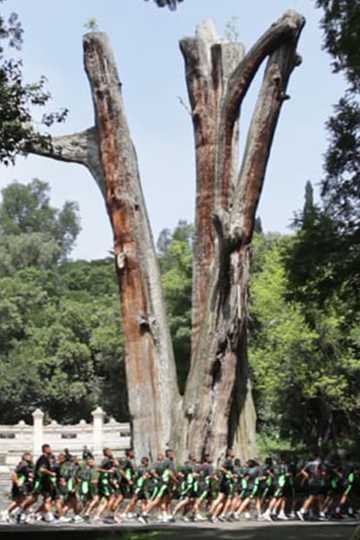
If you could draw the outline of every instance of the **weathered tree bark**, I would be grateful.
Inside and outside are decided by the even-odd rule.
[[[84,36],[84,62],[90,85],[95,113],[95,126],[81,133],[54,138],[49,148],[32,148],[33,153],[59,160],[83,164],[90,170],[104,198],[114,235],[114,250],[126,347],[126,368],[130,410],[133,426],[133,441],[138,454],[153,457],[170,442],[178,449],[180,459],[190,450],[199,457],[206,451],[218,459],[229,445],[236,445],[243,459],[254,453],[256,416],[252,399],[247,356],[247,331],[250,249],[255,217],[273,137],[290,75],[297,62],[296,45],[305,20],[295,12],[288,12],[272,26],[245,56],[242,44],[222,42],[209,22],[200,27],[196,37],[181,40],[181,48],[186,62],[186,74],[194,127],[197,171],[196,229],[194,262],[192,360],[184,399],[179,398],[174,358],[161,288],[159,269],[141,187],[136,154],[125,116],[120,83],[111,49],[105,34],[92,32]],[[268,63],[249,133],[240,173],[237,169],[240,106],[260,65],[268,57]]]
[[[244,49],[241,44],[233,43],[223,43],[217,33],[212,21],[207,21],[198,27],[196,37],[183,39],[179,44],[184,57],[186,68],[186,78],[191,108],[195,142],[196,172],[196,195],[195,232],[193,256],[192,331],[192,362],[197,358],[197,346],[201,327],[207,308],[208,291],[211,269],[215,256],[215,233],[213,225],[213,214],[215,207],[216,166],[218,145],[218,133],[221,115],[221,109],[229,75],[231,74],[244,55]],[[237,132],[235,128],[234,133],[234,143],[235,151],[232,159],[236,160]],[[231,163],[232,173],[236,170],[235,163]]]
[[[195,277],[193,342],[195,346],[184,401],[184,408],[187,424],[184,446],[199,457],[206,451],[216,458],[225,453],[226,447],[234,445],[243,459],[255,454],[255,430],[256,416],[252,400],[247,355],[248,288],[249,284],[250,249],[257,207],[261,192],[274,133],[290,75],[297,62],[296,45],[305,20],[294,12],[288,12],[264,34],[253,48],[231,70],[231,63],[224,66],[222,51],[226,45],[216,42],[213,32],[206,32],[203,27],[195,40],[183,40],[182,47],[186,62],[187,79],[193,116],[198,169],[197,188],[196,224],[200,232],[194,251],[194,269]],[[270,56],[250,129],[239,177],[235,175],[237,128],[241,104],[252,80],[266,56]],[[211,127],[204,130],[205,121],[198,115],[204,108],[203,101],[212,98],[210,108]],[[214,72],[222,74],[222,84],[218,84]],[[202,73],[210,73],[207,86],[203,82],[205,77]],[[207,215],[206,227],[202,227],[202,214]],[[205,49],[209,54],[198,54]]]
[[[95,127],[82,133],[54,139],[52,149],[34,149],[34,152],[57,159],[81,163],[89,168],[103,194],[114,235],[114,251],[121,301],[122,317],[126,346],[126,356],[125,361],[134,446],[139,455],[148,455],[154,458],[171,440],[171,429],[180,404],[173,351],[169,332],[161,287],[160,273],[141,187],[136,154],[130,135],[125,115],[121,94],[121,86],[112,52],[106,35],[102,33],[87,33],[84,38],[84,62],[91,89],[95,112]]]
[[[49,146],[39,146],[31,148],[30,153],[54,159],[60,161],[79,164],[83,165],[89,169],[104,198],[106,195],[106,184],[101,164],[98,143],[97,128],[93,127],[81,132],[58,137],[53,137]]]

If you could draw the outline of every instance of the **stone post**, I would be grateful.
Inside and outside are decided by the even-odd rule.
[[[41,453],[41,449],[43,442],[43,423],[44,413],[40,409],[36,409],[32,414],[33,418],[33,452],[34,458],[38,457]]]
[[[93,419],[93,448],[95,457],[102,455],[103,445],[103,430],[104,418],[105,414],[101,407],[97,407],[92,413]]]

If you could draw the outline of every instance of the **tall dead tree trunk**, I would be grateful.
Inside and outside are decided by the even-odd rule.
[[[126,349],[125,361],[130,410],[133,432],[133,442],[138,454],[155,457],[171,441],[171,429],[180,406],[174,358],[163,298],[159,268],[141,186],[136,153],[130,136],[121,95],[121,85],[117,72],[115,61],[106,34],[96,32],[84,35],[84,62],[90,85],[95,113],[95,127],[82,133],[54,139],[51,149],[33,149],[36,153],[57,159],[80,163],[88,167],[100,188],[104,197],[114,236],[115,263],[120,292],[123,327]]]
[[[222,43],[211,20],[207,21],[197,28],[196,37],[183,39],[179,44],[184,57],[186,68],[186,79],[191,109],[195,142],[196,172],[196,199],[194,252],[193,259],[192,329],[192,361],[197,359],[197,346],[203,320],[206,314],[209,284],[211,269],[215,256],[215,232],[213,224],[213,212],[215,207],[216,191],[216,167],[218,144],[218,133],[221,114],[221,108],[228,78],[245,54],[242,44]],[[235,148],[237,145],[237,130],[234,130]],[[232,173],[235,172],[235,164],[231,162]],[[236,151],[233,156],[234,162],[236,158]]]
[[[247,326],[250,249],[255,217],[273,137],[290,75],[297,62],[296,45],[305,20],[295,12],[288,12],[272,26],[245,56],[242,45],[223,42],[209,23],[200,26],[196,37],[182,40],[181,47],[186,62],[186,75],[194,125],[197,173],[196,230],[194,261],[192,359],[184,400],[179,397],[174,359],[161,289],[159,269],[141,187],[136,154],[125,116],[121,93],[121,87],[112,53],[106,35],[96,32],[84,36],[84,62],[91,89],[95,112],[95,126],[81,133],[55,138],[50,148],[33,148],[31,152],[55,159],[83,164],[90,170],[102,193],[113,230],[116,269],[119,285],[126,350],[126,367],[130,412],[133,424],[133,438],[137,454],[154,456],[170,442],[177,447],[182,458],[189,449],[199,457],[205,450],[217,459],[229,444],[236,444],[243,458],[254,452],[256,415],[252,401],[247,356]],[[238,125],[241,104],[260,65],[268,57],[268,64],[250,129],[239,175],[237,171]]]
[[[256,418],[251,392],[247,354],[247,333],[250,250],[256,211],[262,188],[273,136],[291,72],[298,61],[296,46],[304,21],[296,12],[288,12],[268,30],[244,57],[240,45],[222,43],[209,25],[201,27],[195,39],[185,39],[180,43],[185,59],[187,80],[195,132],[197,171],[196,239],[194,253],[194,281],[193,356],[184,401],[184,410],[187,421],[184,446],[200,458],[205,451],[216,457],[223,454],[229,445],[236,446],[243,459],[254,455]],[[239,175],[235,174],[237,131],[241,104],[254,77],[263,60],[270,56],[253,118]],[[205,228],[203,214],[207,219]]]

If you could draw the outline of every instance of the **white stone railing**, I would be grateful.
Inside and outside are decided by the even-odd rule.
[[[27,425],[23,420],[15,425],[0,425],[0,466],[13,466],[25,451],[31,451],[36,459],[40,454],[42,444],[47,443],[52,447],[55,453],[62,451],[67,447],[71,454],[81,455],[84,445],[90,449],[96,458],[100,456],[104,447],[108,447],[112,449],[115,455],[122,455],[126,449],[131,448],[131,429],[129,423],[120,423],[111,418],[109,422],[104,422],[105,412],[99,407],[92,412],[93,424],[88,424],[84,419],[75,425],[61,425],[54,421],[49,424],[44,424],[44,413],[38,408],[33,414],[33,425]]]

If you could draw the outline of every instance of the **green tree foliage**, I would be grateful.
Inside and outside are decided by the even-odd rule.
[[[163,286],[170,324],[170,329],[173,341],[180,391],[184,391],[186,379],[190,366],[191,344],[191,302],[192,280],[192,248],[193,226],[181,220],[172,234],[168,229],[161,232],[157,243],[159,255]]]
[[[342,237],[339,233],[337,225],[330,215],[319,206],[314,204],[313,197],[313,189],[311,183],[307,182],[305,192],[305,200],[303,210],[295,215],[294,226],[296,233],[288,244],[287,268],[289,273],[289,285],[288,296],[304,303],[315,302],[320,309],[328,297],[330,291],[343,285],[352,288],[354,275],[349,275],[348,283],[344,283],[344,260],[347,255],[347,248]]]
[[[323,393],[318,396],[323,412],[327,409],[328,419],[335,434],[341,429],[353,430],[353,420],[358,413],[358,394],[359,374],[356,360],[360,355],[360,351],[356,337],[359,326],[359,296],[358,292],[359,274],[358,270],[359,258],[359,248],[350,241],[352,235],[345,234],[338,226],[338,220],[325,209],[313,205],[313,211],[309,218],[306,201],[301,218],[296,225],[296,234],[285,259],[290,284],[288,297],[297,299],[302,302],[307,322],[318,334],[317,349],[322,364],[325,368]]]
[[[354,0],[350,2],[347,0],[317,0],[317,6],[323,9],[324,13],[321,25],[324,32],[324,46],[333,58],[333,67],[335,72],[343,72],[346,76],[353,89],[360,90],[360,65],[359,36],[358,31],[360,27],[360,5],[358,0]]]
[[[349,94],[342,98],[335,107],[335,113],[329,120],[327,124],[330,140],[330,144],[325,157],[325,167],[326,175],[322,183],[322,194],[328,210],[337,221],[342,230],[359,241],[360,215],[360,160],[359,156],[360,146],[360,107],[358,101]]]
[[[322,194],[327,205],[328,210],[337,221],[339,225],[346,234],[352,235],[352,242],[359,242],[360,228],[360,160],[359,156],[360,142],[360,107],[359,102],[360,74],[360,4],[358,0],[351,1],[345,0],[317,0],[316,5],[323,10],[322,26],[324,33],[324,47],[329,52],[333,59],[332,65],[335,72],[341,72],[346,78],[349,84],[347,91],[335,107],[334,113],[327,124],[330,142],[325,161],[325,167],[326,175],[322,183]]]
[[[278,438],[314,445],[328,444],[358,437],[357,418],[359,411],[359,365],[356,359],[360,357],[359,340],[359,321],[357,297],[354,293],[355,273],[343,274],[343,239],[336,222],[327,213],[314,203],[312,185],[306,184],[304,209],[297,214],[294,222],[295,234],[287,237],[257,235],[255,241],[255,255],[253,263],[250,357],[255,379],[255,392],[258,408],[260,429],[266,434],[277,434]]]
[[[183,1],[184,0],[154,0],[155,3],[160,7],[168,7],[172,10],[175,10],[178,4],[179,3]]]
[[[323,10],[322,26],[324,33],[324,46],[333,58],[333,68],[335,72],[341,72],[348,82],[348,89],[335,107],[334,112],[327,124],[330,142],[325,157],[325,176],[322,182],[322,196],[325,210],[320,215],[323,224],[325,219],[331,222],[333,231],[327,237],[329,242],[333,241],[333,247],[329,246],[324,252],[329,285],[332,283],[341,301],[349,306],[348,320],[352,320],[359,310],[360,302],[359,294],[360,286],[360,148],[360,104],[359,99],[360,79],[360,4],[358,0],[351,2],[344,0],[317,0],[317,6]],[[306,249],[308,245],[305,240],[302,247]],[[301,235],[309,236],[309,229],[307,231]],[[318,248],[322,249],[322,244],[318,243]],[[317,262],[321,258],[317,253]]]
[[[46,183],[36,180],[27,185],[16,182],[4,189],[0,212],[0,422],[15,422],[23,418],[30,420],[31,411],[40,406],[48,416],[62,422],[75,422],[84,417],[89,419],[91,410],[99,403],[110,415],[122,420],[128,419],[123,342],[119,315],[118,294],[113,264],[110,259],[90,262],[67,260],[79,229],[79,221],[76,206],[68,202],[60,211],[50,204],[49,187]],[[192,226],[181,221],[175,231],[162,233],[159,240],[159,255],[181,388],[183,389],[189,366],[191,330]]]
[[[359,318],[336,293],[324,300],[320,310],[316,297],[296,300],[296,295],[291,295],[291,286],[288,275],[287,262],[293,239],[284,237],[276,238],[269,243],[266,238],[257,236],[255,240],[255,253],[259,254],[262,260],[257,262],[258,270],[254,273],[252,283],[252,320],[250,338],[250,360],[253,371],[260,431],[309,445],[340,442],[344,437],[354,437],[359,431],[355,420],[359,412],[359,383],[360,367],[357,359],[359,355]]]
[[[25,185],[18,182],[13,182],[2,190],[2,200],[0,204],[0,269],[4,272],[11,273],[16,269],[29,266],[39,266],[43,268],[50,268],[58,261],[65,260],[70,253],[80,230],[80,224],[77,204],[73,202],[66,202],[61,211],[51,206],[49,196],[50,189],[48,183],[38,180],[34,180],[30,183]]]
[[[6,19],[0,10],[0,162],[6,165],[14,162],[16,155],[25,149],[27,145],[35,143],[45,145],[51,144],[49,136],[39,134],[33,127],[31,111],[35,108],[46,106],[51,96],[45,89],[46,80],[44,76],[36,83],[26,83],[23,78],[22,63],[18,53],[22,45],[23,31],[18,17],[14,12]],[[67,114],[67,109],[59,112],[43,114],[41,122],[48,127],[54,122],[62,122]],[[0,9],[4,1],[0,0]]]
[[[73,203],[67,203],[60,210],[50,206],[49,185],[37,180],[28,185],[13,183],[3,190],[3,198],[0,208],[0,422],[15,422],[23,418],[30,420],[30,413],[39,406],[51,417],[62,422],[79,421],[82,417],[90,419],[90,412],[99,403],[108,413],[125,421],[128,417],[127,401],[123,358],[123,342],[119,317],[118,297],[112,260],[87,262],[67,260],[79,229],[78,209]]]
[[[32,410],[39,405],[50,417],[62,422],[79,421],[82,417],[90,419],[90,412],[99,403],[108,413],[126,421],[128,417],[125,378],[123,362],[123,341],[119,319],[119,309],[112,260],[90,262],[80,261],[75,263],[69,262],[47,271],[38,268],[28,267],[0,280],[0,399],[1,421],[14,422],[22,418],[28,418]]]
[[[89,32],[94,32],[98,31],[98,26],[97,21],[95,17],[92,17],[88,19],[84,25],[84,28]]]
[[[41,407],[50,417],[62,422],[77,422],[83,417],[89,419],[91,410],[99,403],[110,415],[122,420],[128,419],[123,342],[119,317],[118,294],[112,260],[71,262],[68,258],[75,236],[73,226],[78,220],[75,208],[69,203],[61,210],[51,207],[47,183],[34,181],[26,187],[16,182],[4,190],[0,211],[0,248],[0,422],[14,422],[29,417],[35,407]],[[336,221],[314,201],[312,185],[306,184],[304,209],[296,214],[293,235],[287,237],[263,233],[260,220],[255,234],[252,268],[250,330],[250,355],[260,433],[289,443],[328,444],[358,435],[360,371],[358,360],[360,349],[359,313],[354,292],[354,275],[340,275],[338,251],[344,246]],[[193,226],[180,221],[174,231],[165,230],[160,234],[157,246],[181,390],[183,391],[190,363]],[[68,234],[70,242],[61,240]]]
[[[119,315],[118,294],[112,261],[71,261],[58,257],[58,253],[46,252],[59,236],[58,225],[63,212],[50,206],[48,185],[35,180],[31,185],[12,184],[4,190],[3,203],[0,207],[1,250],[5,260],[0,267],[0,422],[15,422],[22,418],[30,419],[31,411],[40,406],[50,417],[62,422],[73,422],[90,417],[91,410],[99,403],[110,415],[122,420],[128,419],[123,342]],[[192,243],[193,227],[181,221],[174,231],[163,232],[159,239],[159,257],[175,352],[180,385],[183,390],[189,367],[191,332]],[[43,241],[44,230],[48,231],[47,242]],[[24,245],[29,251],[23,252]]]
[[[313,341],[316,336],[306,324],[300,305],[296,302],[289,302],[286,297],[288,286],[285,266],[282,260],[282,253],[286,239],[278,238],[272,239],[269,246],[265,237],[255,236],[255,258],[260,256],[262,260],[257,262],[259,271],[254,274],[251,290],[252,294],[251,313],[252,321],[250,337],[250,363],[254,372],[255,395],[260,426],[264,432],[274,432],[285,437],[299,437],[303,434],[304,418],[302,401],[307,381],[312,379],[311,367],[313,355]]]

